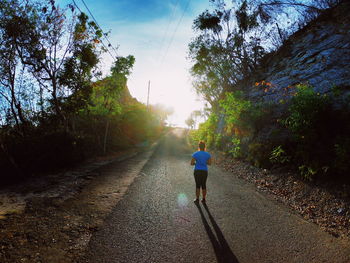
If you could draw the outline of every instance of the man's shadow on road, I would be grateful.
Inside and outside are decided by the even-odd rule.
[[[207,213],[209,217],[209,219],[212,225],[215,232],[215,235],[213,232],[205,216],[199,203],[195,203],[198,209],[206,231],[214,249],[215,254],[217,259],[217,262],[222,263],[239,263],[238,259],[236,257],[229,246],[222,232],[211,214],[208,207],[204,202],[203,206]]]

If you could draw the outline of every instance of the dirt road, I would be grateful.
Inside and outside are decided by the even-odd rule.
[[[106,262],[253,262],[350,262],[350,244],[342,239],[338,239],[324,232],[317,226],[304,220],[284,206],[257,192],[253,186],[214,166],[209,170],[207,206],[201,204],[197,206],[193,203],[194,193],[194,182],[189,164],[191,153],[187,147],[180,130],[176,130],[161,141],[151,157],[128,190],[122,200],[117,204],[99,229],[91,238],[86,255],[79,262]]]

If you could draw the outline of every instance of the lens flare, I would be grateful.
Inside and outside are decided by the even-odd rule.
[[[184,207],[188,205],[188,199],[186,195],[187,194],[181,193],[180,193],[177,198],[178,205],[181,207]]]

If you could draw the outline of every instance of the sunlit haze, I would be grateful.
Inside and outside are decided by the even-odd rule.
[[[135,0],[121,1],[105,0],[99,1],[85,0],[85,2],[101,27],[105,32],[110,31],[109,39],[114,46],[119,46],[117,51],[120,56],[134,55],[136,59],[132,75],[127,83],[132,96],[145,104],[147,100],[148,83],[150,80],[150,95],[149,100],[150,104],[161,104],[173,108],[174,114],[168,118],[169,123],[180,126],[185,126],[185,120],[193,110],[197,110],[203,108],[203,101],[200,101],[192,87],[189,73],[190,63],[187,59],[187,46],[193,37],[192,24],[195,17],[209,7],[209,1],[203,0],[147,0]],[[106,74],[113,60],[107,52],[103,57],[102,68]],[[75,0],[77,5],[90,16],[86,8],[81,0]],[[65,0],[58,1],[62,6],[70,2]]]

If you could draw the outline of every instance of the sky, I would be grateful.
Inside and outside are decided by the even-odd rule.
[[[128,87],[132,96],[145,104],[147,100],[148,83],[150,80],[150,93],[149,100],[150,104],[161,104],[173,108],[174,113],[168,120],[172,125],[185,126],[185,121],[192,111],[202,109],[205,103],[199,98],[192,87],[189,71],[191,64],[187,57],[188,44],[195,35],[192,29],[193,20],[202,12],[210,6],[209,0],[84,0],[93,15],[104,32],[111,31],[108,37],[113,46],[118,47],[117,52],[120,56],[134,55],[136,59],[133,71],[128,82]],[[104,54],[101,64],[106,74],[113,60],[109,54]],[[82,0],[74,0],[80,9],[90,16]],[[63,6],[72,1],[66,0],[58,0],[57,3]]]

